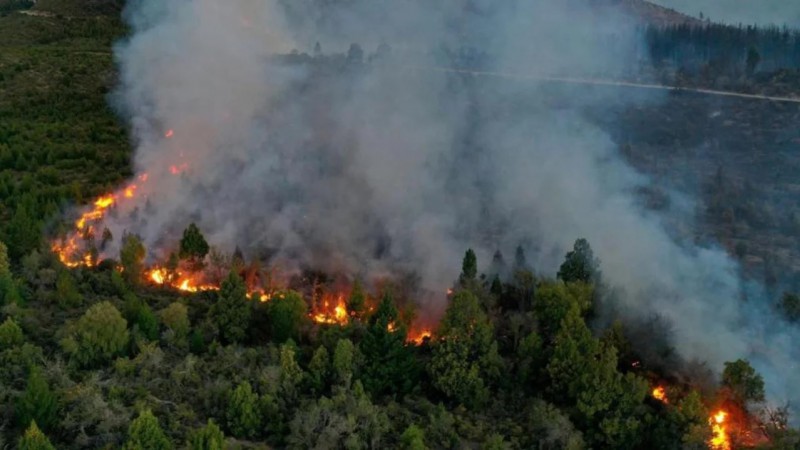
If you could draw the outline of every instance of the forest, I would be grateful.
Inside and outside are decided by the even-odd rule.
[[[197,225],[189,223],[168,267],[156,274],[144,266],[149,250],[136,235],[125,235],[118,256],[83,267],[68,267],[52,249],[53,238],[68,233],[67,212],[75,205],[86,205],[133,176],[129,132],[108,103],[117,78],[110,46],[128,31],[116,14],[78,14],[72,5],[59,20],[14,14],[0,15],[0,449],[122,448],[127,449],[395,448],[566,449],[665,449],[800,448],[800,432],[793,428],[788,406],[766,404],[764,379],[747,360],[728,361],[722,368],[680,359],[670,344],[670,327],[658,316],[639,323],[605,322],[598,312],[618,294],[603,279],[603,257],[579,236],[559,267],[533,267],[522,248],[501,249],[487,262],[467,248],[449,291],[434,294],[446,306],[437,324],[421,322],[413,276],[366,280],[354,274],[332,275],[309,269],[256,295],[250,289],[251,277],[270,278],[269,270],[235,252],[228,255],[213,248]],[[797,35],[782,31],[707,27],[703,30],[665,29],[647,31],[654,57],[688,67],[711,65],[757,77],[760,70],[792,69],[785,60],[797,61]],[[181,289],[170,282],[153,282],[156,275],[171,279],[178,267],[187,271],[215,270],[221,283],[213,288]],[[365,57],[356,45],[324,62],[337,70]],[[789,319],[800,319],[800,297],[787,293],[780,304]],[[294,54],[285,58],[294,64],[313,63],[313,56]],[[342,302],[319,317],[320,302]],[[32,5],[13,1],[0,4],[9,11]],[[481,60],[480,52],[461,50],[462,59]]]

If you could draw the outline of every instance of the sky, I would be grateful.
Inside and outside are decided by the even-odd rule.
[[[767,25],[771,24],[786,25],[800,28],[800,0],[651,0],[655,3],[672,8],[693,16],[699,16],[700,12],[714,21],[738,24],[737,23]]]

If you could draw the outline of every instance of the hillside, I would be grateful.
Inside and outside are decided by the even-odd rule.
[[[703,21],[677,11],[643,0],[600,0],[595,3],[607,8],[618,8],[627,14],[643,23],[656,26],[693,25],[702,25]]]

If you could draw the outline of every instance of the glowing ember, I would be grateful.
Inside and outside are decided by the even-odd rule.
[[[184,164],[170,166],[170,173],[174,175],[178,175],[187,170],[188,168],[188,164],[186,163],[182,163]]]
[[[728,414],[724,411],[720,410],[711,417],[710,422],[712,429],[712,437],[709,443],[710,450],[731,450],[731,445],[727,429],[725,422]]]
[[[170,129],[165,132],[165,138],[172,138],[174,135],[174,130]]]
[[[137,187],[136,185],[131,185],[124,190],[124,197],[129,198],[133,198],[135,194]]]
[[[653,389],[651,393],[654,398],[666,404],[670,403],[669,402],[667,397],[665,388],[662,386],[658,386]]]
[[[395,324],[394,322],[390,322],[387,326],[387,331],[391,333],[394,333],[396,330],[397,329]]]

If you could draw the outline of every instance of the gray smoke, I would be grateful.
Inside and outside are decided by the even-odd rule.
[[[117,237],[124,230],[140,234],[156,260],[174,247],[184,226],[196,221],[211,243],[230,252],[237,246],[289,269],[306,266],[370,277],[399,271],[419,273],[424,288],[442,293],[458,272],[464,250],[471,246],[485,262],[498,247],[509,252],[523,242],[538,273],[552,276],[576,237],[586,237],[600,256],[605,279],[621,291],[618,309],[627,316],[661,315],[672,323],[676,348],[684,358],[705,360],[717,371],[728,359],[750,358],[766,378],[771,399],[797,398],[792,343],[800,336],[773,317],[763,302],[744,302],[736,265],[720,248],[689,248],[672,240],[657,217],[639,208],[633,192],[649,180],[626,164],[607,135],[577,114],[575,106],[609,101],[612,97],[530,81],[464,77],[438,71],[444,56],[465,48],[479,49],[493,69],[543,75],[608,76],[622,72],[639,54],[633,24],[609,11],[589,10],[578,1],[514,1],[284,0],[141,0],[130,3],[126,13],[134,35],[115,49],[123,78],[116,99],[133,126],[136,171],[148,174],[135,201],[124,202],[108,225]],[[357,41],[369,56],[383,43],[391,46],[391,53],[359,65],[332,54],[344,52]],[[319,41],[327,63],[290,64],[275,56],[295,49],[311,52]]]

